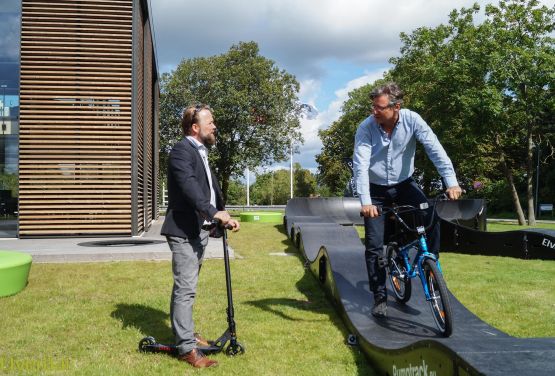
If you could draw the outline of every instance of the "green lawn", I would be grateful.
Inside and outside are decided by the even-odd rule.
[[[46,370],[45,374],[111,375],[196,374],[196,370],[162,354],[141,354],[136,349],[137,343],[144,335],[152,335],[165,343],[172,340],[168,317],[172,278],[170,262],[113,262],[81,264],[35,264],[32,268],[28,287],[17,295],[0,299],[0,374],[34,375]],[[242,231],[230,235],[230,244],[242,258],[231,261],[238,337],[248,350],[244,356],[228,359],[223,353],[214,357],[221,363],[218,368],[202,372],[217,375],[371,375],[372,371],[362,353],[344,344],[347,331],[313,276],[303,266],[303,261],[297,256],[274,256],[269,253],[296,253],[279,225],[259,223],[242,223]],[[555,293],[551,286],[555,285],[555,262],[521,260],[497,257],[472,256],[444,253],[442,263],[449,286],[462,302],[488,322],[513,335],[534,337],[555,336]],[[207,260],[202,270],[195,313],[197,330],[211,338],[218,337],[225,328],[225,281],[222,260]]]
[[[0,299],[0,373],[37,375],[37,370],[51,370],[82,375],[168,375],[197,374],[194,369],[164,354],[145,354],[137,352],[137,343],[144,335],[152,335],[161,341],[170,342],[172,338],[168,316],[172,276],[170,262],[113,262],[80,264],[34,264],[27,288],[17,295]],[[245,356],[229,358],[222,354],[215,356],[221,366],[202,372],[215,375],[346,375],[373,374],[363,354],[345,344],[347,333],[340,319],[313,277],[297,256],[273,256],[268,253],[294,252],[280,225],[243,223],[241,232],[230,235],[230,244],[242,258],[231,261],[238,338],[247,349]],[[226,300],[223,260],[207,260],[202,270],[195,313],[197,330],[210,339],[218,337],[227,327],[225,314]]]
[[[551,230],[555,230],[555,222],[541,222],[536,224],[536,226],[519,226],[516,221],[509,222],[501,221],[488,221],[487,226],[487,230],[493,232],[510,231],[515,230],[519,230],[531,228],[539,228]]]

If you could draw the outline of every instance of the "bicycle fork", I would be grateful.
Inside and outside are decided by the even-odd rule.
[[[424,262],[426,259],[430,259],[434,261],[438,267],[438,268],[441,273],[441,268],[438,260],[433,254],[429,252],[425,236],[424,234],[421,234],[419,241],[419,245],[422,252],[422,255],[416,259],[417,263],[416,267],[418,272],[419,277],[421,281],[426,299],[428,301],[437,300],[441,297],[435,296],[437,295],[432,296],[430,291],[430,287],[426,278],[423,267]]]

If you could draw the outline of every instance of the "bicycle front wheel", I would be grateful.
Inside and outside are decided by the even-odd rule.
[[[389,281],[397,301],[401,303],[406,303],[411,298],[411,280],[408,276],[407,270],[403,258],[400,256],[398,247],[396,243],[389,243],[386,248],[387,262],[387,272]]]
[[[453,316],[447,288],[445,281],[434,260],[430,259],[425,259],[423,267],[426,281],[431,298],[429,302],[434,320],[444,337],[448,337],[452,334],[453,326]]]

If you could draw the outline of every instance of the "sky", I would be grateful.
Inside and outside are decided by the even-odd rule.
[[[258,43],[261,55],[274,61],[278,67],[296,76],[301,86],[299,101],[313,105],[318,111],[318,116],[313,120],[301,119],[302,132],[305,142],[293,159],[303,167],[315,172],[317,167],[315,155],[320,153],[322,145],[317,133],[319,129],[325,129],[341,116],[341,107],[350,91],[380,78],[390,68],[389,59],[399,55],[401,44],[399,36],[401,32],[409,33],[421,26],[433,27],[448,22],[448,15],[452,10],[470,6],[476,2],[482,6],[497,1],[471,0],[400,0],[396,1],[356,0],[247,0],[240,2],[233,0],[205,0],[201,2],[186,0],[151,0],[152,13],[159,72],[172,72],[182,59],[200,56],[211,56],[224,53],[233,45],[241,41],[254,41]],[[270,168],[289,167],[289,160]],[[555,0],[543,0],[544,5],[553,6]]]

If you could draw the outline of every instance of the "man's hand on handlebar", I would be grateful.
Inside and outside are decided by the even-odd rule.
[[[365,217],[374,218],[378,217],[380,214],[377,206],[373,205],[362,205],[361,211],[361,215]]]
[[[449,187],[446,191],[446,193],[449,199],[451,200],[455,200],[459,199],[463,191],[460,186],[452,186],[454,187]]]
[[[240,224],[237,220],[233,219],[229,219],[231,220],[227,223],[226,228],[230,229],[234,232],[238,231],[240,228]]]
[[[239,230],[240,229],[240,225],[238,221],[234,219],[233,220],[227,211],[219,211],[214,215],[214,219],[221,223],[221,225],[228,229],[230,229],[234,231],[234,232]]]

